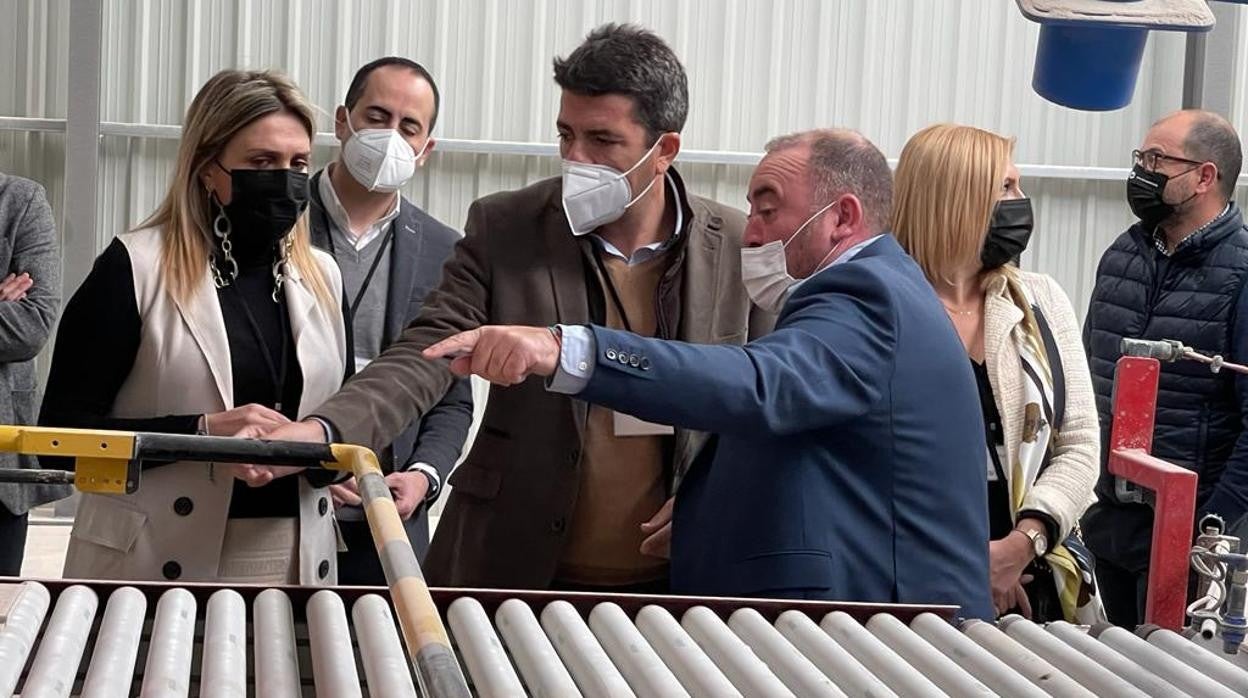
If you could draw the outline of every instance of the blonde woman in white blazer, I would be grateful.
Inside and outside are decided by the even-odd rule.
[[[1019,173],[1012,161],[1013,141],[973,127],[943,124],[922,129],[905,144],[896,172],[893,233],[924,270],[963,341],[979,382],[985,429],[990,531],[990,582],[997,613],[1017,612],[1041,620],[1095,621],[1104,618],[1093,580],[1091,560],[1078,538],[1077,521],[1091,501],[1099,466],[1099,432],[1088,366],[1081,343],[1079,327],[1068,297],[1050,276],[1019,271],[1016,265],[1034,226],[1030,201],[1022,193]]]
[[[301,417],[339,389],[345,367],[340,275],[334,260],[310,247],[305,215],[314,114],[298,89],[288,78],[273,72],[222,71],[203,85],[187,112],[173,180],[161,207],[135,231],[118,236],[99,258],[62,316],[40,422],[44,425],[217,435],[256,434]],[[123,496],[83,495],[74,523],[63,574],[70,578],[332,584],[336,577],[336,537],[327,487],[331,474],[308,471],[258,486],[251,468],[180,462],[146,464],[137,494]]]

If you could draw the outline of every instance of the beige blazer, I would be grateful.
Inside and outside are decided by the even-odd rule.
[[[216,578],[234,479],[211,464],[180,462],[144,471],[136,495],[83,495],[71,534],[64,570],[65,577],[86,578],[205,581]],[[119,236],[130,256],[142,332],[133,367],[114,403],[113,416],[135,418],[166,414],[211,413],[234,407],[231,361],[224,321],[213,281],[206,267],[200,285],[186,302],[175,302],[165,287],[159,264],[162,243],[160,231],[149,229]],[[283,286],[303,380],[300,412],[310,411],[339,389],[345,366],[345,333],[339,304],[325,309],[295,270],[287,268],[288,280]],[[333,584],[336,580],[336,536],[326,488],[313,488],[300,477],[299,574],[301,584]],[[331,256],[313,251],[335,299],[341,298],[341,275]],[[174,502],[189,499],[189,513],[175,513]],[[187,512],[186,500],[177,509]]]
[[[1052,516],[1059,525],[1059,541],[1065,538],[1094,499],[1093,488],[1099,473],[1100,435],[1088,364],[1083,348],[1079,325],[1068,297],[1054,279],[1046,275],[1021,272],[1023,282],[1051,326],[1061,358],[1065,378],[1066,396],[1064,424],[1055,441],[1050,464],[1025,495],[1022,508],[1040,511]],[[1008,477],[1013,476],[1023,435],[1024,403],[1023,373],[1020,356],[1011,335],[1020,325],[1024,312],[1008,297],[1002,280],[986,291],[984,318],[985,350],[987,369],[995,400],[1004,428],[1004,442],[1009,460],[1004,466]]]

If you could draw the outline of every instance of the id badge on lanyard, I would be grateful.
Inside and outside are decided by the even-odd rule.
[[[619,412],[613,412],[613,431],[615,436],[649,436],[674,434],[674,427],[645,421],[631,415]]]

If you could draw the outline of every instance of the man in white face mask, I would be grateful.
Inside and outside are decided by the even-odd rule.
[[[672,590],[680,594],[813,598],[850,601],[958,604],[967,616],[992,617],[988,580],[986,497],[982,416],[975,382],[958,336],[919,267],[884,230],[891,206],[892,177],[883,154],[859,133],[826,129],[773,140],[750,182],[751,211],[742,258],[744,285],[759,304],[781,310],[774,332],[740,347],[670,342],[601,326],[485,327],[461,333],[427,349],[426,358],[452,357],[451,370],[458,375],[476,374],[506,386],[534,374],[550,378],[548,389],[651,421],[713,432],[716,436],[697,458],[677,496],[672,531]]]
[[[650,336],[697,342],[739,344],[770,329],[770,316],[755,313],[739,277],[744,213],[689,193],[675,166],[688,109],[688,80],[678,59],[662,38],[638,26],[609,24],[593,30],[569,56],[554,60],[554,79],[561,89],[557,120],[563,174],[516,190],[494,193],[475,202],[468,211],[465,233],[423,311],[396,343],[350,381],[339,395],[312,412],[339,440],[374,445],[386,443],[398,425],[429,409],[453,378],[443,363],[422,358],[421,350],[451,334],[485,324],[597,323]],[[546,390],[540,380],[509,388],[493,387],[469,455],[449,479],[451,490],[430,547],[424,573],[432,585],[658,592],[668,589],[667,538],[671,496],[707,437],[704,433],[641,420]],[[324,440],[327,430],[317,423],[301,422],[275,431],[273,438]]]
[[[312,178],[310,216],[313,245],[332,253],[342,270],[350,363],[348,373],[359,371],[398,338],[419,311],[429,290],[438,283],[442,267],[461,235],[424,212],[399,192],[423,165],[436,144],[432,134],[438,113],[440,96],[431,74],[419,64],[401,57],[385,57],[359,68],[335,114],[335,132],[342,146],[338,159]],[[471,385],[461,379],[424,418],[409,422],[381,454],[387,480],[416,552],[422,559],[429,542],[428,511],[459,456],[472,418]],[[341,584],[384,584],[383,572],[362,513],[353,479],[331,488],[341,532],[348,549],[338,557]]]

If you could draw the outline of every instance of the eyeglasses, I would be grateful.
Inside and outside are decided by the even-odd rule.
[[[1157,150],[1152,150],[1142,151],[1137,149],[1132,151],[1132,155],[1133,165],[1137,165],[1141,166],[1146,170],[1155,171],[1158,165],[1164,161],[1170,161],[1189,164],[1195,167],[1202,166],[1203,162],[1184,158],[1167,155]]]

